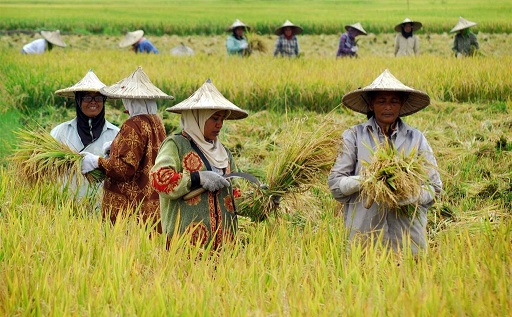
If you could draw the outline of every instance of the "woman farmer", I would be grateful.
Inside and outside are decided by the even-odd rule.
[[[339,45],[336,57],[357,57],[358,47],[355,38],[360,35],[367,35],[367,33],[359,22],[352,25],[346,25],[345,28],[346,32],[342,34],[340,38]]]
[[[167,234],[169,238],[186,232],[190,233],[194,244],[205,246],[211,242],[214,249],[220,248],[224,240],[233,241],[237,228],[237,217],[235,213],[234,199],[231,185],[223,176],[236,171],[236,166],[232,154],[218,139],[224,120],[235,120],[245,118],[249,114],[224,98],[209,79],[192,95],[187,99],[176,105],[165,110],[181,114],[181,123],[182,132],[175,135],[168,136],[161,146],[154,166],[151,171],[151,178],[153,186],[160,195],[161,215],[163,231]],[[184,196],[199,186],[206,190],[201,194],[186,200]]]
[[[457,32],[454,39],[454,44],[452,49],[454,52],[456,57],[458,58],[477,55],[476,54],[479,48],[479,45],[475,34],[470,31],[470,27],[475,26],[477,23],[469,21],[461,17],[460,17],[458,22],[450,32],[450,33]]]
[[[174,99],[153,85],[140,66],[139,68],[128,77],[111,86],[102,88],[100,92],[110,98],[122,99],[123,104],[130,117],[123,124],[117,136],[111,145],[109,158],[103,158],[91,153],[83,152],[82,173],[85,174],[95,169],[100,169],[106,175],[102,205],[102,213],[105,218],[109,218],[113,224],[121,214],[130,214],[135,213],[141,221],[150,225],[156,225],[156,231],[161,232],[159,220],[159,197],[152,187],[150,182],[149,173],[154,163],[160,145],[167,135],[161,118],[157,114],[157,108],[156,99]]]
[[[120,47],[125,47],[132,46],[132,50],[136,53],[151,53],[158,54],[159,52],[153,45],[149,40],[144,37],[144,30],[137,30],[132,32],[127,32],[125,37],[119,44]]]
[[[232,33],[228,37],[226,41],[226,46],[228,55],[236,55],[243,56],[250,55],[251,53],[246,36],[243,34],[251,28],[239,20],[237,19],[226,31]]]
[[[275,45],[274,56],[298,57],[299,53],[299,48],[298,41],[296,35],[302,33],[303,29],[299,26],[295,25],[287,19],[284,24],[275,30],[275,34],[279,36],[277,40]]]
[[[60,34],[60,30],[55,31],[41,31],[42,39],[38,39],[31,42],[23,46],[21,53],[24,54],[41,54],[47,51],[51,51],[54,45],[62,47],[67,47]]]
[[[386,70],[367,87],[345,94],[342,101],[345,106],[355,111],[367,115],[368,121],[350,128],[342,133],[342,148],[328,178],[328,184],[334,198],[344,204],[344,222],[349,234],[349,239],[353,239],[358,235],[382,234],[383,242],[398,251],[404,244],[410,244],[411,251],[414,255],[427,246],[426,233],[426,212],[440,193],[442,185],[433,153],[428,141],[420,131],[407,125],[401,118],[412,114],[428,106],[431,100],[427,94],[404,85]],[[363,162],[370,162],[378,143],[388,142],[399,152],[403,151],[407,154],[414,150],[431,164],[428,173],[429,183],[421,184],[422,188],[420,194],[411,199],[398,202],[399,206],[418,205],[418,213],[414,218],[385,208],[378,201],[365,208],[366,197],[361,197],[361,189],[360,176]]]
[[[400,33],[398,33],[395,38],[394,51],[395,56],[413,56],[419,54],[419,37],[412,32],[419,30],[423,26],[420,22],[409,20],[411,19],[407,18],[399,24],[394,27],[395,31]]]
[[[59,124],[51,130],[51,135],[58,141],[66,145],[70,148],[78,153],[84,151],[100,156],[104,155],[103,147],[110,145],[120,129],[105,119],[105,100],[108,98],[99,92],[101,88],[105,87],[105,84],[101,82],[91,69],[80,81],[70,87],[58,90],[54,94],[69,98],[74,98],[76,115],[72,120]],[[87,182],[82,182],[77,193],[78,197],[84,197],[91,193],[95,193],[101,184],[91,184]]]

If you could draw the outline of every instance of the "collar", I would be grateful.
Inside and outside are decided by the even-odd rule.
[[[411,131],[411,127],[408,125],[399,117],[398,119],[397,117],[396,125],[395,129],[392,134],[391,137],[405,137],[407,134],[410,129]],[[365,129],[372,133],[376,132],[378,136],[383,135],[384,135],[380,127],[377,123],[374,116],[368,120],[368,121],[363,124]]]

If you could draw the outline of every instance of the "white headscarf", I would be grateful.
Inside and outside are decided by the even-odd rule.
[[[129,112],[130,118],[138,115],[147,114],[157,114],[157,105],[155,100],[151,99],[122,99],[123,104],[125,108]]]
[[[210,164],[219,169],[226,168],[229,162],[226,150],[218,139],[212,142],[206,141],[204,135],[204,127],[206,122],[212,115],[221,110],[217,109],[199,109],[197,110],[185,110],[181,112],[181,121],[180,123],[182,130],[186,132],[193,140],[206,157]]]

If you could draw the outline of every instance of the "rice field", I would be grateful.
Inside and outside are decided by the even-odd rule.
[[[478,34],[482,54],[475,58],[456,60],[451,54],[452,35],[440,32],[421,35],[422,55],[412,58],[392,58],[392,32],[376,32],[360,40],[360,59],[334,59],[339,34],[304,34],[299,39],[304,56],[293,60],[274,59],[271,53],[276,36],[265,34],[252,34],[263,41],[269,49],[244,59],[225,57],[225,34],[195,35],[194,22],[182,23],[187,35],[149,33],[148,38],[160,49],[160,55],[137,55],[117,47],[123,31],[114,19],[107,30],[72,32],[84,25],[62,18],[69,31],[63,38],[70,45],[36,57],[18,54],[21,46],[37,36],[29,33],[0,33],[0,264],[0,315],[9,316],[324,316],[508,316],[512,308],[512,67],[512,35],[482,29]],[[270,185],[289,154],[315,143],[306,138],[318,132],[320,127],[329,127],[322,159],[334,158],[333,147],[344,129],[366,120],[364,116],[339,106],[344,93],[367,85],[387,67],[403,83],[429,93],[432,105],[404,120],[424,133],[434,151],[444,185],[442,197],[428,212],[428,252],[414,259],[409,253],[393,254],[378,246],[365,247],[348,241],[344,230],[341,205],[332,199],[326,184],[326,168],[306,175],[309,185],[305,191],[284,193],[279,206],[279,213],[260,223],[240,216],[238,242],[214,254],[190,246],[184,237],[165,248],[165,237],[152,235],[129,217],[112,226],[102,221],[99,212],[74,199],[72,194],[53,181],[25,183],[8,159],[20,142],[16,133],[20,128],[47,130],[74,116],[74,107],[68,100],[55,96],[54,91],[74,84],[91,68],[105,84],[113,84],[141,65],[154,84],[177,99],[157,102],[168,133],[179,131],[179,116],[163,110],[187,97],[208,78],[229,99],[250,113],[248,119],[225,122],[220,140],[234,153],[238,166]],[[4,20],[5,7],[18,8],[21,2],[0,2],[0,29],[12,30],[3,24],[33,26],[38,18],[13,14],[10,21]],[[107,119],[119,126],[127,119],[119,102],[107,102]],[[182,42],[197,50],[193,57],[170,56],[169,50]],[[447,16],[463,1],[431,1],[420,6],[446,9]],[[483,25],[492,25],[491,18],[484,19],[490,7],[474,2],[465,4],[466,11],[481,9]],[[254,9],[253,21],[275,25],[281,16],[269,15],[267,21]],[[403,1],[381,1],[391,8],[419,4]],[[511,4],[498,1],[493,8],[506,15]],[[61,11],[46,15],[46,25],[53,25]],[[320,8],[333,8],[335,1],[313,1]],[[213,14],[211,20],[220,25],[232,18]],[[32,1],[29,7],[39,11],[47,2]],[[369,12],[360,20],[371,21],[378,13]],[[65,5],[80,11],[79,3],[71,1]],[[134,15],[131,0],[123,10]],[[229,1],[205,2],[236,6]],[[171,7],[175,2],[150,2]],[[100,0],[91,4],[92,12],[99,7]],[[242,9],[253,1],[238,1]],[[283,5],[289,2],[275,1],[272,5]],[[195,13],[204,18],[208,10]],[[371,2],[360,2],[366,8]]]

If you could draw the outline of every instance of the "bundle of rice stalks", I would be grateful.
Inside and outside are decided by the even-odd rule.
[[[57,182],[66,177],[80,179],[81,171],[81,166],[82,156],[72,150],[66,145],[59,142],[51,136],[48,132],[41,128],[33,130],[27,130],[21,129],[15,132],[18,140],[18,145],[10,159],[21,178],[30,182],[35,183],[40,181]],[[89,182],[101,182],[104,178],[103,173],[99,170],[95,170],[85,175]]]
[[[377,143],[378,144],[375,150],[370,150],[372,154],[372,160],[369,162],[362,162],[363,166],[361,173],[361,196],[366,198],[365,207],[369,208],[374,202],[378,202],[379,208],[395,210],[404,213],[413,218],[417,208],[401,208],[397,202],[419,196],[422,189],[422,184],[426,184],[429,182],[428,171],[429,165],[424,156],[418,155],[416,147],[407,154],[403,151],[398,152],[390,143],[386,141],[381,144]]]
[[[329,172],[335,159],[338,148],[340,130],[333,121],[326,119],[312,132],[304,132],[305,124],[301,121],[295,121],[287,132],[282,134],[278,139],[282,142],[276,150],[271,154],[270,162],[266,170],[266,185],[256,189],[252,192],[242,196],[242,200],[238,206],[238,214],[248,217],[255,221],[261,221],[267,219],[270,215],[279,216],[279,207],[281,196],[298,194],[307,190]]]
[[[258,38],[252,38],[249,44],[250,50],[253,51],[257,51],[262,53],[266,53],[267,51],[267,47],[265,43],[265,42]]]

